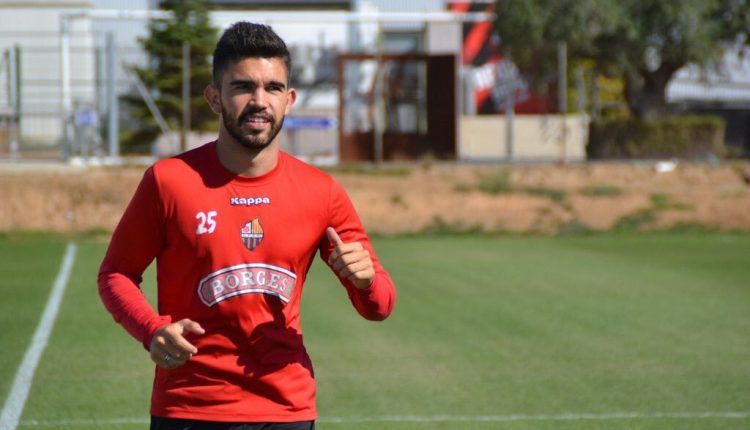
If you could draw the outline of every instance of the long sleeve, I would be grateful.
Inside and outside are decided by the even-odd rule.
[[[158,315],[143,294],[140,288],[143,272],[154,259],[163,245],[164,237],[161,219],[161,207],[153,168],[149,168],[146,172],[113,235],[108,249],[99,271],[98,280],[98,290],[103,303],[115,320],[148,349],[154,332],[171,321],[171,317]]]
[[[375,276],[370,287],[366,289],[359,289],[350,281],[339,276],[339,280],[346,289],[351,302],[360,315],[366,319],[376,321],[384,320],[392,313],[396,300],[396,291],[394,283],[381,264],[365,231],[353,205],[347,194],[338,182],[333,179],[331,188],[329,220],[331,225],[338,233],[344,242],[360,242],[370,254],[375,270]],[[326,263],[334,247],[325,237],[321,240],[320,249],[320,256]]]

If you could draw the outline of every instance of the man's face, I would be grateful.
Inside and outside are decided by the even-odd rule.
[[[288,74],[282,58],[262,58],[250,57],[231,64],[222,74],[220,89],[207,90],[206,96],[214,112],[221,114],[223,126],[234,139],[246,148],[259,150],[268,146],[274,142],[283,124],[284,117],[288,113],[296,98],[296,91],[287,87]]]

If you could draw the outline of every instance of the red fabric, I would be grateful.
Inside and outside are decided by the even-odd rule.
[[[219,163],[214,142],[173,158],[160,161],[148,169],[115,231],[99,272],[99,292],[106,307],[126,330],[147,348],[155,331],[170,322],[188,318],[198,322],[206,331],[205,335],[187,337],[200,351],[187,364],[171,371],[156,367],[151,414],[168,417],[217,421],[299,421],[316,419],[315,386],[311,361],[303,345],[299,311],[305,277],[317,251],[325,262],[334,247],[326,239],[325,228],[332,225],[345,242],[360,241],[371,253],[377,274],[369,290],[360,290],[346,280],[341,280],[356,310],[366,319],[382,320],[392,312],[396,297],[395,287],[377,259],[350,200],[340,185],[330,176],[282,152],[275,170],[255,179],[235,176]],[[155,258],[157,263],[158,313],[148,304],[139,287],[143,271]]]

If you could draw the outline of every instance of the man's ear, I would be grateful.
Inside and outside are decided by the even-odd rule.
[[[222,113],[220,97],[220,91],[212,84],[210,84],[205,87],[204,92],[204,97],[214,113],[218,115]]]
[[[296,100],[297,96],[296,90],[294,88],[290,88],[288,91],[288,101],[285,108],[285,115],[287,115],[290,111]]]

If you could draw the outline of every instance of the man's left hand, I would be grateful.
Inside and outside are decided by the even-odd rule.
[[[340,277],[348,279],[359,289],[368,289],[372,283],[375,274],[374,267],[370,254],[363,246],[360,242],[344,243],[336,231],[331,227],[327,227],[326,232],[329,241],[334,245],[334,249],[328,259],[328,263],[332,268]]]

